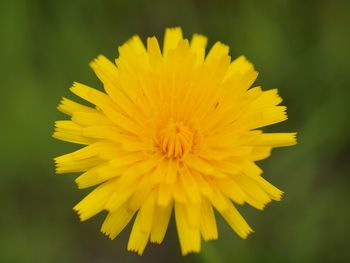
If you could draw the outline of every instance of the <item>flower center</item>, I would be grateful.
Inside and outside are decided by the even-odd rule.
[[[196,136],[192,129],[191,129],[182,122],[176,122],[170,121],[166,127],[160,130],[158,136],[158,140],[159,146],[162,152],[169,158],[181,158],[185,154],[189,152],[193,149],[195,139]]]

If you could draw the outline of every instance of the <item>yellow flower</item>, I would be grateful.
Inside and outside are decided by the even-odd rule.
[[[228,46],[217,41],[205,56],[207,37],[195,34],[190,41],[183,39],[181,28],[166,29],[162,53],[155,37],[148,38],[146,48],[138,36],[132,38],[119,48],[119,57],[113,63],[101,55],[91,63],[91,67],[103,84],[104,92],[75,82],[70,91],[95,106],[86,106],[64,98],[58,107],[60,111],[70,116],[71,120],[56,121],[54,138],[87,146],[80,150],[55,158],[58,173],[84,172],[75,180],[80,188],[98,186],[73,208],[78,212],[81,220],[85,220],[104,210],[108,212],[100,230],[113,240],[135,215],[127,249],[142,254],[149,240],[156,243],[163,241],[173,209],[182,254],[200,251],[201,237],[205,240],[218,239],[218,234],[214,209],[220,214],[240,237],[245,238],[252,230],[237,210],[235,204],[248,204],[260,210],[272,200],[280,200],[282,192],[261,177],[262,171],[254,162],[268,157],[273,147],[296,145],[295,133],[263,133],[259,128],[286,120],[285,106],[278,106],[282,100],[275,89],[264,91],[259,87],[250,88],[258,74],[251,63],[243,56],[231,61]]]

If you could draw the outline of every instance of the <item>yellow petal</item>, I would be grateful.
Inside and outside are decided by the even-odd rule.
[[[187,156],[185,160],[187,166],[202,173],[207,174],[211,174],[214,172],[214,168],[207,162],[201,158],[199,158],[196,156]]]
[[[123,205],[117,210],[113,212],[109,212],[101,227],[101,232],[108,236],[111,240],[118,236],[121,231],[122,231],[132,218],[136,211],[132,211],[127,208],[127,205]]]
[[[270,90],[264,91],[258,98],[251,103],[251,107],[255,110],[258,109],[262,109],[266,107],[270,107],[278,105],[282,102],[282,98],[278,95],[278,90],[276,89],[272,89]]]
[[[245,239],[248,235],[249,233],[253,232],[253,231],[232,203],[228,206],[228,208],[221,212],[220,213],[233,230],[237,233],[240,237]]]
[[[249,204],[256,208],[261,210],[264,209],[265,205],[270,202],[271,202],[271,199],[269,195],[252,179],[248,176],[244,174],[236,174],[231,176],[231,177],[240,187],[245,193],[246,195],[245,201]]]
[[[73,101],[63,97],[58,107],[58,110],[68,115],[72,116],[74,112],[92,112],[92,113],[96,112],[96,110],[92,108],[85,106]]]
[[[150,175],[149,174],[145,174],[139,181],[134,193],[130,199],[129,204],[129,208],[133,210],[136,210],[140,208],[145,201],[146,198],[151,192],[153,185],[151,180],[149,180]],[[153,191],[152,194],[152,202],[156,200],[156,195]],[[147,201],[151,203],[151,200]]]
[[[127,202],[134,192],[136,187],[134,186],[130,186],[129,188],[125,189],[123,190],[125,191],[114,191],[109,197],[107,201],[106,201],[103,208],[111,212],[117,211],[121,207],[127,203],[129,202]],[[131,210],[129,207],[127,208],[130,210]]]
[[[102,159],[110,159],[117,156],[121,156],[125,154],[125,152],[121,153],[120,148],[116,145],[112,143],[102,142],[104,141],[99,141],[71,153],[67,154],[57,157],[54,159],[56,163],[60,163],[76,161],[80,161],[85,159],[94,157],[98,157]]]
[[[172,193],[172,186],[168,184],[164,183],[162,183],[159,185],[158,192],[158,196],[157,203],[159,206],[166,207],[169,203],[171,201]]]
[[[119,65],[119,61],[121,60],[125,60],[125,61],[130,67],[136,71],[141,75],[140,73],[146,71],[144,70],[149,70],[149,65],[145,48],[141,40],[138,36],[134,36],[128,41],[123,45],[118,48],[119,54],[120,55],[118,59],[117,65]]]
[[[262,171],[255,163],[251,162],[245,162],[243,167],[242,168],[242,172],[244,173],[252,179],[271,197],[271,199],[279,201],[281,198],[283,194],[283,192],[268,182],[261,176],[262,172]]]
[[[93,186],[101,183],[116,177],[121,176],[125,169],[124,168],[120,169],[117,169],[109,164],[110,163],[105,163],[103,164],[95,167],[87,171],[78,177],[75,181],[80,189],[81,189]]]
[[[174,49],[177,47],[179,40],[183,39],[182,38],[182,32],[181,28],[177,27],[175,28],[167,28],[165,32],[163,47],[163,55],[166,56],[169,50]]]
[[[153,219],[156,203],[156,195],[155,191],[152,191],[144,200],[143,204],[142,204],[139,212],[140,214],[140,228],[142,232],[146,233],[150,233],[152,227]]]
[[[92,143],[96,141],[95,139],[85,137],[82,133],[82,127],[79,125],[71,121],[56,121],[55,124],[55,132],[53,133],[53,137],[57,139],[74,143],[83,144],[87,145]]]
[[[177,202],[181,203],[185,203],[189,202],[189,200],[187,192],[184,188],[184,187],[183,183],[179,180],[178,180],[173,184],[172,189],[172,193],[173,199]],[[181,178],[181,173],[180,176]]]
[[[187,212],[184,206],[184,205],[175,202],[175,217],[178,235],[179,238],[182,255],[185,255],[191,252],[199,252],[200,250],[201,243],[200,242],[200,232],[198,228],[195,228],[191,227],[188,221],[187,216]]]
[[[128,245],[127,247],[128,251],[133,251],[139,254],[140,255],[142,255],[146,246],[147,245],[150,233],[149,231],[147,232],[143,232],[141,226],[141,215],[140,211],[139,211],[134,222],[131,233],[129,238]]]
[[[254,147],[251,153],[250,153],[248,158],[251,160],[256,161],[262,160],[268,158],[271,154],[271,147]]]
[[[220,170],[214,169],[214,168],[210,162],[198,156],[187,156],[185,160],[186,165],[190,168],[206,175],[208,175],[219,178],[224,178],[227,176],[219,171]]]
[[[228,205],[229,207],[229,202],[230,202],[219,190],[215,189],[214,189],[212,193],[213,194],[208,195],[208,197],[207,197],[210,202],[215,208],[217,210],[221,213],[222,212],[227,209]]]
[[[164,159],[161,159],[157,165],[155,169],[151,174],[150,180],[155,184],[158,183],[162,182],[165,178],[167,172],[168,166],[168,161]]]
[[[156,206],[154,212],[152,228],[150,237],[150,241],[156,243],[160,244],[163,240],[169,223],[172,211],[173,205],[173,201],[169,202],[167,206],[163,207],[164,206]]]
[[[114,99],[116,99],[113,92],[120,84],[119,83],[118,74],[118,70],[115,64],[114,64],[104,56],[100,54],[97,58],[90,63],[91,68],[92,68],[98,77],[102,82],[103,83],[105,88],[107,87],[106,92]]]
[[[95,140],[90,138],[86,138],[86,137],[74,134],[64,133],[66,132],[60,132],[56,131],[52,136],[57,139],[64,141],[85,145],[95,142]]]
[[[187,219],[189,226],[192,228],[198,229],[199,232],[200,224],[200,202],[196,204],[190,203],[190,202],[185,204],[179,203],[182,205],[183,205],[186,211]]]
[[[74,112],[72,116],[72,121],[78,124],[79,125],[83,126],[102,125],[113,125],[113,124],[105,115],[100,112],[96,111],[97,112]]]
[[[188,197],[191,202],[197,204],[197,206],[200,202],[201,198],[198,188],[191,172],[187,167],[184,167],[181,171],[179,177],[179,179],[184,190],[184,194],[187,194]]]
[[[78,83],[73,83],[75,84],[71,87],[71,91],[82,98],[94,104],[100,108],[105,113],[107,117],[111,120],[117,125],[129,132],[136,134],[140,132],[138,125],[132,120],[126,117],[116,110],[113,103],[109,97],[105,94],[95,89],[89,87],[85,85]]]
[[[150,63],[155,69],[156,70],[158,70],[160,65],[162,64],[162,56],[158,42],[156,38],[154,37],[152,37],[147,39],[147,47],[148,55]]]
[[[142,41],[138,35],[136,35],[127,41],[127,44],[133,49],[135,53],[140,54],[145,54],[146,52],[145,46],[144,45]]]
[[[99,158],[95,157],[90,157],[92,158],[87,158],[83,160],[75,161],[70,161],[60,162],[56,164],[56,173],[58,174],[76,172],[81,172],[86,171],[104,162],[104,161]]]
[[[205,50],[207,43],[208,39],[205,36],[197,34],[194,34],[191,40],[190,45],[191,51],[196,54],[197,58],[197,64],[199,64],[203,63],[205,55]]]
[[[111,180],[99,186],[90,193],[81,201],[76,205],[73,209],[78,212],[79,215],[81,220],[84,221],[95,215],[103,210],[106,202],[113,192],[115,185],[116,181],[112,180]]]
[[[228,55],[229,51],[229,47],[220,42],[216,42],[210,50],[207,56],[206,55],[205,63],[209,64],[212,63],[213,63],[213,61],[221,58],[222,56],[227,55]]]
[[[246,198],[246,194],[244,192],[237,183],[230,179],[221,179],[223,180],[218,180],[217,183],[218,186],[223,193],[233,201],[239,204],[243,204]]]
[[[233,75],[237,73],[244,74],[249,71],[253,70],[254,68],[253,64],[248,61],[244,56],[241,56],[232,61],[232,62],[226,74],[226,79]]]
[[[172,184],[176,181],[178,172],[178,162],[173,160],[169,160],[168,163],[167,171],[165,179],[165,182],[168,184]]]
[[[200,173],[195,171],[196,170],[189,169],[192,176],[195,182],[198,187],[199,192],[203,195],[207,197],[213,194],[213,190],[211,185],[212,181],[211,178]]]
[[[202,236],[205,241],[217,239],[218,237],[218,233],[217,228],[216,221],[213,209],[210,203],[207,199],[203,198],[201,204],[200,225],[200,229]]]
[[[296,144],[296,133],[265,133],[261,135],[260,135],[256,141],[254,145],[263,146],[278,147],[282,147],[294,145]]]

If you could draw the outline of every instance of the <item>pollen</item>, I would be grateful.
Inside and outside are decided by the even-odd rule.
[[[160,131],[158,135],[158,144],[161,151],[167,158],[180,159],[186,154],[190,152],[193,152],[194,144],[196,140],[194,131],[189,127],[182,122],[169,121],[169,123],[162,129]]]

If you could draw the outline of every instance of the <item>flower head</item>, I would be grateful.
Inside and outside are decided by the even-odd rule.
[[[76,180],[79,188],[97,187],[74,207],[81,220],[85,220],[105,210],[108,214],[102,225],[101,231],[112,239],[116,237],[135,215],[127,249],[142,254],[149,240],[158,243],[162,243],[173,209],[182,254],[200,251],[201,237],[205,240],[218,239],[218,234],[214,209],[220,214],[240,237],[245,238],[253,231],[237,210],[236,205],[246,203],[260,210],[272,200],[280,200],[282,192],[261,177],[262,171],[254,162],[267,158],[274,147],[289,146],[296,143],[295,133],[263,133],[259,128],[286,120],[285,106],[278,106],[282,100],[277,94],[277,89],[264,91],[259,87],[251,87],[258,74],[251,63],[243,56],[231,61],[228,46],[218,42],[205,54],[207,40],[205,36],[195,34],[190,41],[183,39],[180,27],[166,30],[162,52],[155,37],[148,38],[146,47],[136,35],[119,48],[119,56],[114,63],[100,55],[90,65],[103,84],[104,92],[75,82],[70,91],[93,105],[87,106],[63,98],[58,108],[72,119],[55,122],[54,138],[87,146],[76,151],[56,158],[57,173],[83,172]]]

